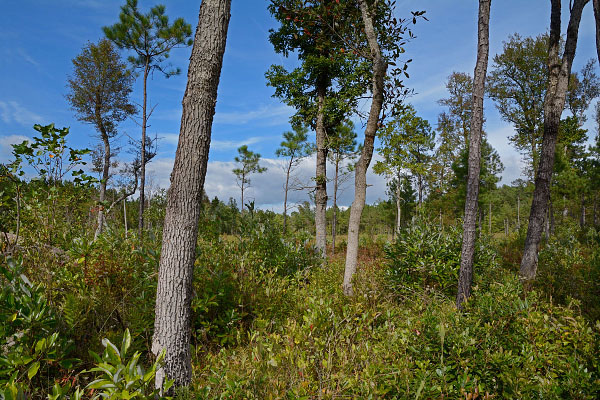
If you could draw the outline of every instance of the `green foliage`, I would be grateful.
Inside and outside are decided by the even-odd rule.
[[[420,220],[401,232],[395,242],[386,246],[385,251],[387,262],[387,281],[390,289],[402,296],[409,294],[416,290],[439,291],[450,298],[455,295],[457,286],[460,263],[462,240],[462,230],[456,225],[441,228],[438,221]],[[474,267],[476,278],[495,266],[495,255],[482,239],[477,243],[476,256]]]
[[[49,391],[46,387],[52,378],[59,376],[62,372],[73,367],[78,360],[68,358],[71,348],[68,339],[60,335],[56,310],[48,303],[42,285],[33,285],[24,274],[21,259],[3,258],[0,267],[0,350],[0,397],[11,398],[25,398],[25,394],[35,394]]]
[[[69,78],[68,83],[69,93],[65,96],[76,113],[79,120],[93,125],[102,136],[102,139],[114,137],[117,133],[117,124],[136,112],[135,106],[129,103],[129,96],[131,92],[134,79],[133,74],[128,70],[110,41],[102,38],[97,44],[89,43],[83,48],[81,53],[72,60],[74,69],[73,76]]]
[[[233,398],[263,399],[268,398],[472,398],[490,396],[512,399],[535,398],[571,398],[594,399],[599,393],[597,351],[600,337],[598,327],[593,328],[571,308],[553,306],[542,301],[533,292],[523,301],[521,287],[516,277],[501,274],[496,268],[491,274],[496,282],[485,286],[477,285],[464,313],[456,310],[453,301],[415,291],[410,301],[400,305],[381,290],[387,278],[384,270],[370,270],[356,279],[357,292],[353,298],[343,296],[340,287],[343,264],[331,263],[322,268],[311,269],[306,278],[311,284],[289,287],[292,311],[287,318],[269,323],[255,323],[243,343],[204,356],[195,387],[197,396],[204,399]]]
[[[105,35],[121,49],[126,49],[133,52],[136,56],[130,56],[129,60],[134,67],[145,69],[146,74],[152,70],[157,70],[167,76],[180,74],[179,68],[173,69],[168,65],[161,65],[169,56],[170,51],[177,47],[189,46],[194,42],[191,38],[192,32],[191,25],[186,23],[182,18],[178,18],[170,25],[168,17],[165,13],[165,5],[157,5],[153,7],[145,15],[138,10],[137,0],[126,0],[126,4],[121,7],[121,12],[119,16],[119,22],[111,26],[103,28]]]
[[[102,356],[92,353],[97,365],[87,372],[99,372],[99,377],[87,385],[85,389],[91,389],[99,391],[93,397],[93,399],[106,399],[117,400],[142,399],[146,400],[161,399],[168,399],[172,398],[159,396],[159,392],[169,390],[174,382],[168,380],[160,390],[155,388],[154,380],[165,356],[165,351],[163,350],[149,369],[145,371],[139,362],[141,353],[136,351],[130,359],[126,358],[131,342],[131,335],[126,328],[120,349],[107,339],[103,339],[102,343],[105,349]]]

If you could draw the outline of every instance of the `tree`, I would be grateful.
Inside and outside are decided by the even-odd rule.
[[[169,65],[164,63],[169,56],[171,50],[178,47],[188,46],[192,44],[191,34],[192,34],[191,26],[181,18],[176,19],[173,24],[169,24],[169,19],[165,12],[165,5],[158,5],[154,7],[146,14],[142,14],[138,9],[137,0],[126,0],[126,4],[120,8],[119,22],[111,26],[103,28],[105,35],[121,49],[131,50],[134,54],[128,58],[131,64],[136,68],[142,70],[143,82],[142,120],[141,124],[142,134],[140,145],[141,149],[140,191],[139,202],[138,233],[141,244],[143,240],[144,210],[145,198],[146,135],[147,123],[149,115],[147,107],[147,82],[149,74],[154,71],[158,71],[167,77],[181,73],[179,69],[174,69]]]
[[[116,137],[118,124],[136,112],[135,106],[130,103],[129,99],[134,78],[109,40],[103,39],[96,44],[89,43],[84,47],[81,53],[72,60],[74,69],[73,74],[68,80],[68,91],[66,98],[75,112],[78,120],[93,125],[99,135],[102,142],[100,163],[101,176],[99,192],[99,207],[95,237],[102,233],[104,222],[104,210],[106,197],[106,188],[110,176],[111,158],[111,139]]]
[[[363,55],[370,63],[370,83],[371,103],[365,129],[362,150],[355,167],[355,191],[348,226],[348,241],[343,286],[344,293],[349,296],[353,295],[353,288],[352,281],[357,265],[360,224],[362,214],[365,204],[367,183],[366,174],[372,159],[375,137],[383,119],[381,113],[385,103],[398,104],[400,98],[406,95],[407,91],[400,79],[401,72],[408,77],[406,72],[408,60],[400,66],[396,66],[399,57],[405,50],[400,46],[405,43],[403,36],[408,30],[408,36],[413,37],[412,33],[407,27],[407,21],[393,16],[395,2],[375,2],[370,6],[366,0],[358,0],[364,34],[354,38],[356,48],[365,49]],[[423,11],[412,12],[412,23],[416,23],[417,18],[423,15]],[[375,29],[385,25],[388,29]],[[388,70],[388,64],[396,67]]]
[[[595,61],[591,58],[581,70],[580,74],[576,73],[571,73],[567,94],[567,106],[573,115],[577,118],[579,125],[583,125],[586,121],[585,113],[592,101],[600,95],[600,80],[594,71],[595,67]]]
[[[520,275],[523,280],[529,281],[535,278],[537,268],[538,250],[547,210],[550,193],[550,186],[554,164],[555,148],[558,136],[562,112],[564,108],[572,64],[577,46],[578,32],[583,9],[590,0],[575,0],[571,8],[566,40],[562,57],[560,57],[561,0],[551,0],[551,11],[548,60],[548,84],[544,104],[544,130],[542,146],[540,154],[540,164],[535,179],[535,186],[523,256],[520,269]]]
[[[275,154],[279,157],[283,157],[287,158],[285,169],[286,173],[286,179],[284,189],[284,216],[283,229],[285,233],[287,229],[287,202],[288,196],[290,175],[293,171],[306,156],[311,153],[312,149],[307,142],[307,136],[308,130],[302,126],[295,126],[293,131],[288,131],[283,134],[284,139],[281,143]]]
[[[328,157],[335,167],[334,178],[333,201],[332,232],[332,254],[335,250],[337,224],[337,197],[340,185],[351,171],[353,166],[344,169],[342,164],[346,159],[355,157],[357,153],[356,133],[354,131],[354,124],[349,119],[336,128],[328,137],[328,146],[329,152]]]
[[[283,66],[273,65],[266,74],[269,85],[275,88],[274,95],[296,109],[296,113],[292,118],[292,124],[304,124],[315,130],[316,136],[315,207],[316,247],[322,256],[326,257],[326,247],[327,171],[327,133],[342,122],[357,104],[358,98],[364,91],[362,84],[366,82],[365,73],[368,67],[355,51],[351,53],[343,37],[336,29],[358,25],[360,17],[352,1],[312,0],[301,2],[294,0],[272,0],[268,9],[281,25],[278,30],[271,30],[269,39],[277,52],[287,57],[291,51],[297,55],[301,65],[289,72]]]
[[[199,18],[190,60],[186,90],[182,102],[183,106],[179,140],[168,194],[158,278],[154,331],[152,351],[156,356],[166,349],[165,366],[157,373],[156,382],[157,387],[162,387],[165,376],[175,380],[175,386],[189,386],[192,375],[190,348],[191,332],[191,315],[192,283],[201,204],[208,159],[213,119],[230,15],[231,0],[203,0],[200,7]]]
[[[237,182],[241,190],[241,209],[243,213],[245,204],[244,201],[244,191],[249,187],[251,182],[248,176],[253,173],[263,173],[268,169],[259,165],[261,155],[248,150],[247,145],[243,145],[237,149],[239,156],[236,156],[234,161],[242,165],[238,168],[234,168],[233,172],[236,176]]]
[[[534,177],[538,166],[538,155],[542,134],[544,102],[547,86],[548,72],[546,64],[548,45],[548,34],[542,34],[536,37],[530,37],[522,38],[519,34],[514,34],[503,44],[503,53],[494,56],[492,69],[489,75],[488,84],[489,93],[504,120],[514,125],[516,134],[508,138],[515,148],[523,153],[530,165],[529,176]]]
[[[385,174],[389,176],[399,178],[403,170],[409,170],[416,181],[419,207],[422,206],[427,175],[430,171],[430,165],[432,158],[432,152],[435,146],[435,134],[427,121],[416,115],[416,111],[411,104],[404,108],[403,112],[390,121],[384,130],[379,130],[379,137],[382,146],[379,150],[385,161],[375,163],[375,172]]]
[[[479,0],[477,59],[474,74],[472,102],[473,109],[472,113],[469,140],[468,176],[467,181],[467,194],[465,204],[465,213],[463,227],[463,234],[457,296],[456,300],[457,308],[461,309],[463,302],[469,298],[471,292],[476,232],[476,219],[479,191],[481,151],[481,142],[483,123],[483,104],[489,52],[489,28],[491,0]]]
[[[453,132],[463,140],[456,140],[463,148],[467,148],[470,129],[471,116],[473,111],[472,92],[473,94],[473,78],[467,73],[457,72],[453,72],[448,78],[446,86],[450,96],[448,98],[439,100],[438,104],[448,107],[447,121],[444,122],[451,124],[452,128],[449,132]]]

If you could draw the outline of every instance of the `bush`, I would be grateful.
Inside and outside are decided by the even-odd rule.
[[[412,301],[399,305],[396,301],[381,294],[372,302],[368,298],[371,294],[359,291],[349,300],[339,289],[342,265],[330,264],[322,269],[312,269],[309,274],[310,286],[292,288],[295,309],[286,319],[275,325],[262,326],[255,324],[246,342],[207,355],[203,361],[195,385],[198,397],[207,399],[234,398],[262,399],[268,398],[454,398],[561,399],[565,398],[594,399],[600,395],[598,352],[600,325],[593,328],[570,307],[554,306],[542,301],[533,291],[526,300],[521,300],[522,288],[517,278],[510,275],[496,276],[497,281],[484,290],[477,285],[464,313],[457,311],[453,302],[416,291]],[[386,274],[382,274],[368,279],[386,279]],[[358,281],[356,288],[364,286]]]
[[[436,223],[425,221],[419,221],[408,229],[401,232],[396,241],[385,247],[385,254],[387,261],[387,280],[389,289],[402,294],[415,289],[436,290],[448,296],[455,296],[456,294],[461,255],[462,237],[462,229],[456,225],[452,226],[441,227]],[[489,270],[496,265],[494,253],[484,240],[479,240],[476,245],[474,269],[475,276],[481,276],[483,271]]]

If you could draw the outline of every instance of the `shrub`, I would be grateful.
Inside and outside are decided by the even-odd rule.
[[[410,228],[401,232],[396,241],[385,247],[385,254],[387,261],[387,280],[389,288],[396,292],[403,293],[416,289],[437,290],[449,296],[454,296],[456,292],[460,263],[462,240],[462,229],[455,225],[441,228],[438,224],[425,221],[419,221]],[[476,247],[474,269],[476,275],[495,266],[495,254],[488,245],[484,244],[486,239],[477,242]]]

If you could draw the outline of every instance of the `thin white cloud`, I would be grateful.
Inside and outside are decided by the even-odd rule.
[[[10,161],[13,159],[12,154],[12,149],[13,151],[12,145],[21,143],[26,140],[29,140],[29,138],[23,135],[11,134],[13,135],[0,136],[0,163],[5,163]]]
[[[225,151],[234,150],[243,145],[249,146],[258,143],[280,139],[280,136],[255,136],[240,140],[219,140],[211,139],[210,149],[213,151]],[[159,133],[158,136],[162,141],[162,142],[173,146],[177,146],[179,138],[179,134],[173,133]]]
[[[0,119],[5,123],[17,123],[21,125],[29,127],[33,125],[42,121],[42,117],[39,115],[25,108],[15,101],[0,101]]]
[[[271,106],[263,105],[257,109],[248,111],[218,112],[215,114],[214,121],[217,124],[232,125],[243,125],[252,122],[262,123],[266,125],[277,125],[286,123],[293,112],[291,108],[285,105]]]
[[[40,63],[27,53],[24,49],[20,48],[16,50],[23,60],[31,64],[37,68],[40,68]]]

